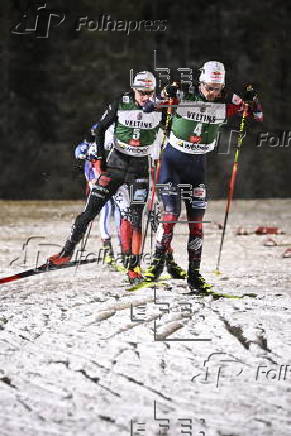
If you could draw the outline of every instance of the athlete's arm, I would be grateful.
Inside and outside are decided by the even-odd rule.
[[[117,98],[108,108],[108,109],[100,120],[97,124],[95,130],[95,140],[97,147],[97,158],[102,159],[104,158],[104,150],[105,134],[106,130],[110,127],[111,124],[116,123],[118,117],[117,115],[120,98]]]
[[[226,99],[226,118],[228,119],[233,116],[237,114],[241,114],[244,108],[244,104],[248,104],[248,112],[247,117],[252,118],[257,121],[263,121],[263,114],[262,107],[255,92],[254,92],[252,96],[248,95],[246,91],[245,96],[241,97],[233,93],[230,98],[228,96]]]

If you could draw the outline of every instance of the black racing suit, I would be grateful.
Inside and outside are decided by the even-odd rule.
[[[121,185],[127,184],[131,187],[131,194],[130,219],[134,227],[142,228],[142,212],[147,199],[148,191],[148,156],[132,156],[122,153],[115,149],[111,151],[106,164],[105,161],[104,140],[106,131],[112,123],[116,123],[118,119],[118,107],[120,99],[119,97],[111,106],[100,121],[99,121],[95,132],[96,136],[96,142],[98,149],[98,158],[102,160],[102,166],[103,172],[93,188],[92,186],[84,211],[77,216],[69,238],[66,242],[64,249],[66,253],[72,253],[76,246],[84,236],[88,225],[100,212],[105,203],[113,196]],[[137,109],[142,109],[138,104]],[[139,260],[134,264],[138,264]]]

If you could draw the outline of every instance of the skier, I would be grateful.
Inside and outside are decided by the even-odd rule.
[[[147,198],[148,188],[148,155],[151,151],[158,154],[162,142],[163,132],[161,128],[162,113],[153,109],[152,97],[156,86],[156,81],[152,73],[144,71],[136,75],[133,82],[132,91],[125,93],[114,101],[103,118],[99,121],[95,130],[96,140],[96,153],[94,167],[98,176],[95,185],[91,187],[91,191],[84,211],[77,216],[70,235],[60,253],[49,257],[48,262],[53,265],[59,265],[69,262],[77,245],[85,233],[88,225],[100,211],[104,204],[115,194],[119,187],[126,183],[130,185],[131,202],[130,207],[130,219],[133,228],[132,235],[131,253],[128,262],[128,278],[131,283],[142,279],[140,267],[140,255],[142,235],[142,212]],[[105,132],[112,123],[114,123],[114,148],[110,155],[107,164],[104,158],[104,140]]]
[[[106,254],[104,258],[105,263],[110,264],[114,264],[114,250],[111,242],[110,223],[110,218],[112,214],[114,217],[115,226],[120,244],[120,211],[118,205],[115,203],[114,198],[110,198],[100,211],[99,224],[99,230],[103,247]],[[90,193],[91,187],[97,177],[95,171],[94,165],[95,151],[95,130],[98,124],[94,124],[91,128],[90,135],[91,136],[90,141],[84,140],[78,144],[75,150],[75,157],[79,160],[85,160],[84,165],[84,172],[86,180],[86,196],[88,197]],[[104,147],[106,151],[106,157],[107,157],[113,145],[114,126],[112,125],[106,130],[105,134]],[[93,157],[93,161],[89,160]]]
[[[171,243],[173,235],[173,230],[181,211],[181,195],[184,194],[178,186],[182,184],[191,185],[190,198],[185,200],[186,211],[189,224],[189,238],[187,247],[189,262],[187,279],[190,289],[193,293],[205,290],[209,286],[200,273],[200,269],[202,246],[202,222],[207,205],[205,180],[206,172],[206,154],[214,149],[220,126],[232,116],[243,111],[244,105],[243,99],[237,95],[225,90],[225,69],[223,63],[215,61],[210,61],[205,63],[201,69],[198,86],[189,88],[183,99],[179,101],[172,119],[169,141],[162,155],[160,175],[158,180],[163,204],[163,224],[158,228],[155,253],[151,266],[143,275],[147,281],[157,280],[163,271],[166,253]],[[249,106],[248,114],[258,121],[262,120],[261,106],[258,102],[257,96],[252,93],[252,102]]]

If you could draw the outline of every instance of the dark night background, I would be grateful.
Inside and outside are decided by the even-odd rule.
[[[11,30],[21,19],[30,2],[1,0],[0,46],[1,54],[1,114],[0,118],[1,160],[0,182],[2,199],[12,200],[51,199],[79,199],[84,197],[84,182],[82,174],[74,168],[73,148],[87,133],[90,126],[103,112],[115,95],[128,88],[130,67],[137,71],[146,69],[153,70],[153,50],[157,49],[159,66],[171,68],[171,78],[177,78],[177,67],[191,67],[195,72],[207,59],[225,62],[227,83],[238,93],[246,82],[255,83],[265,112],[263,125],[249,124],[247,138],[240,153],[239,171],[235,196],[242,198],[290,196],[291,147],[272,147],[266,143],[259,149],[256,144],[258,132],[291,130],[290,117],[291,106],[289,96],[291,92],[290,66],[291,38],[290,6],[285,2],[276,0],[235,2],[227,0],[222,3],[211,1],[181,1],[81,0],[75,2],[48,0],[46,9],[65,10],[66,19],[59,27],[53,27],[47,39],[37,38],[35,33],[28,35],[14,35]],[[167,30],[155,32],[143,31],[130,33],[80,30],[74,30],[77,17],[84,16],[96,18],[103,14],[110,15],[112,19],[135,20],[167,20]],[[226,187],[231,170],[233,151],[227,155],[213,152],[208,157],[208,182],[210,198],[222,198],[226,196]],[[236,127],[239,120],[233,120]]]

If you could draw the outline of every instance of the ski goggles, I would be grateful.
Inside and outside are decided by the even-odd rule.
[[[223,89],[223,85],[217,86],[213,86],[205,84],[207,83],[202,82],[203,85],[206,91],[208,92],[212,91],[219,92]]]
[[[147,95],[148,96],[152,96],[154,93],[154,91],[149,91],[137,90],[140,95],[143,96]]]

